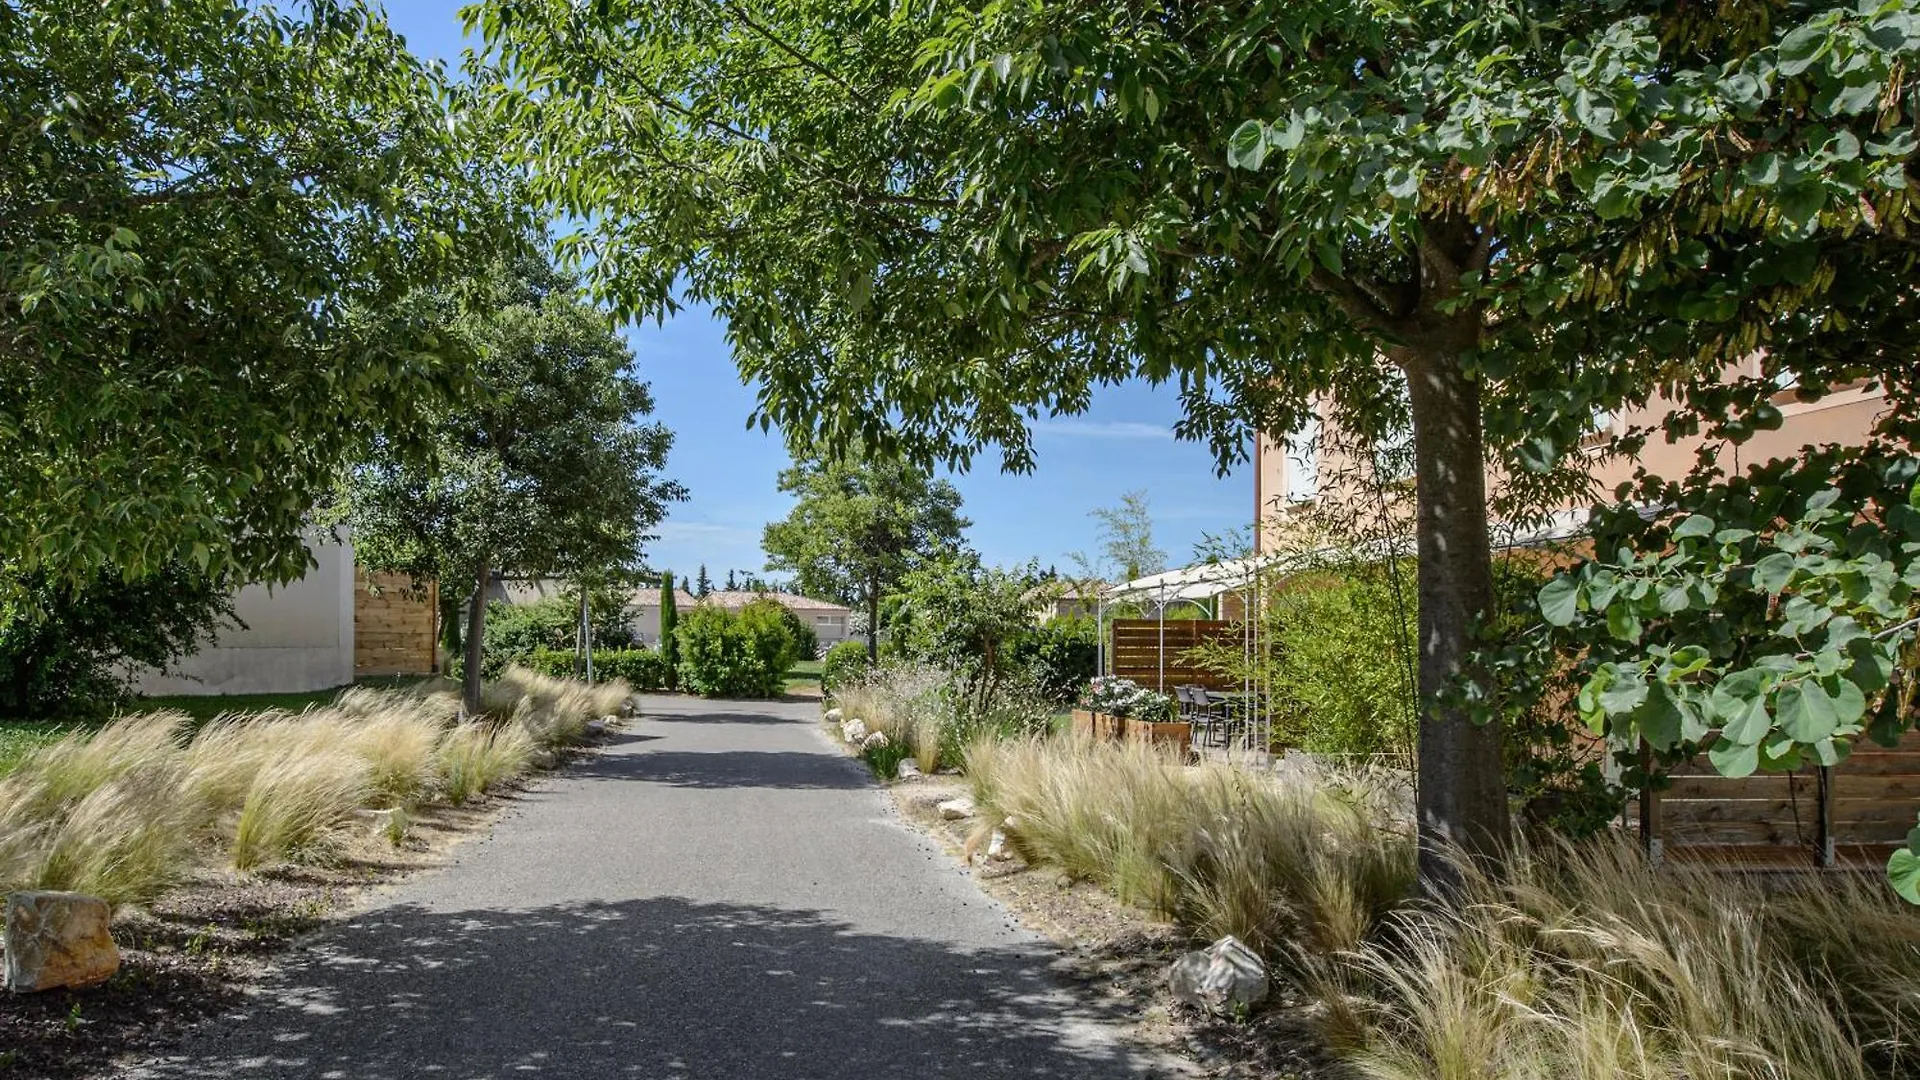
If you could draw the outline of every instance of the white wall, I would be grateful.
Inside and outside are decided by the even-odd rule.
[[[245,628],[228,626],[193,654],[178,661],[169,675],[148,668],[135,676],[138,693],[150,695],[195,695],[305,692],[350,684],[354,677],[354,566],[352,545],[314,537],[308,546],[319,564],[297,582],[271,589],[263,585],[244,586],[234,597],[235,613]]]

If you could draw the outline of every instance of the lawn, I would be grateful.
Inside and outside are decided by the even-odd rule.
[[[822,661],[816,659],[798,661],[788,671],[786,677],[785,692],[790,694],[798,692],[807,693],[818,693],[821,689]]]

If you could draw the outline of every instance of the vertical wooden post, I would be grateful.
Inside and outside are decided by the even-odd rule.
[[[1816,771],[1818,802],[1817,827],[1815,854],[1817,864],[1823,868],[1835,866],[1836,861],[1836,849],[1833,831],[1835,788],[1834,776],[1830,767],[1820,766]]]
[[[1663,862],[1664,855],[1658,792],[1654,788],[1653,755],[1650,745],[1643,740],[1640,745],[1640,765],[1644,778],[1639,798],[1640,840],[1650,864],[1657,866]]]

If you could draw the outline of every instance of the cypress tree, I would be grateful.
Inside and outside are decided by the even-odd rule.
[[[660,633],[660,650],[666,665],[666,689],[673,690],[677,685],[677,667],[678,649],[675,634],[677,623],[677,612],[675,576],[670,570],[662,575],[659,619]]]

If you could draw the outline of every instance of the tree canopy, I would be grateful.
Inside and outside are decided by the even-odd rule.
[[[1154,543],[1149,499],[1144,489],[1124,492],[1118,505],[1097,507],[1088,514],[1098,523],[1099,549],[1093,554],[1075,552],[1072,556],[1083,577],[1101,581],[1130,581],[1167,570],[1167,554]]]
[[[961,498],[953,484],[906,463],[861,456],[839,457],[819,453],[803,456],[779,477],[779,489],[798,498],[788,517],[765,528],[762,545],[768,556],[768,569],[793,572],[797,590],[808,596],[836,600],[866,613],[869,627],[877,626],[879,600],[925,560],[956,548],[969,522],[959,514]],[[877,655],[877,639],[870,636],[869,655]]]
[[[576,298],[574,284],[538,260],[524,260],[493,275],[477,300],[454,305],[448,327],[478,354],[479,394],[438,411],[432,420],[430,452],[423,457],[402,453],[392,444],[347,471],[333,515],[352,526],[358,560],[370,567],[472,588],[465,674],[470,705],[477,692],[487,585],[494,573],[593,580],[638,571],[648,530],[663,518],[667,504],[685,497],[683,487],[660,476],[673,436],[662,424],[638,421],[654,408],[648,386],[632,372],[633,356],[602,315]]]
[[[1378,436],[1411,422],[1418,504],[1423,872],[1443,875],[1446,843],[1495,854],[1509,832],[1498,729],[1446,698],[1493,603],[1487,518],[1565,497],[1550,478],[1587,429],[1592,410],[1667,394],[1686,404],[1672,424],[1737,438],[1778,420],[1772,376],[1789,371],[1808,395],[1863,375],[1911,392],[1914,355],[1910,175],[1917,92],[1904,75],[1920,46],[1920,9],[1912,2],[1693,6],[1630,0],[1578,7],[1456,0],[1331,5],[1272,0],[1226,5],[1066,3],[774,4],[494,0],[475,8],[499,116],[517,130],[541,190],[583,225],[574,240],[604,289],[635,311],[671,307],[677,282],[725,316],[741,372],[760,386],[760,418],[827,441],[964,464],[992,444],[1011,468],[1031,466],[1030,419],[1084,409],[1095,386],[1136,378],[1176,386],[1186,407],[1179,434],[1209,441],[1223,467],[1242,458],[1249,433],[1297,431],[1324,394],[1347,430]],[[1726,364],[1765,345],[1769,378],[1726,381]],[[1511,501],[1494,507],[1484,483],[1489,458],[1512,483]]]
[[[128,1],[28,0],[0,4],[0,491],[0,548],[18,571],[85,588],[105,569],[134,580],[179,564],[218,577],[288,579],[307,569],[299,528],[342,462],[376,432],[405,435],[465,376],[467,356],[403,296],[455,280],[463,264],[486,258],[512,235],[464,150],[468,132],[450,113],[440,72],[415,60],[377,12],[356,0],[313,0],[291,14],[238,0],[190,0],[162,5]]]

